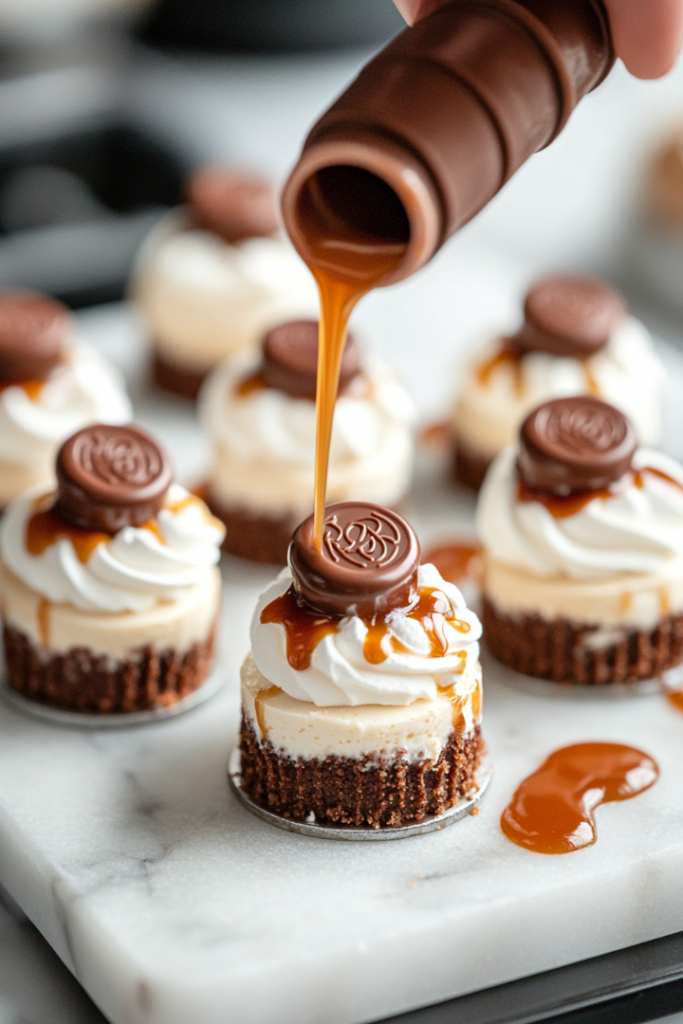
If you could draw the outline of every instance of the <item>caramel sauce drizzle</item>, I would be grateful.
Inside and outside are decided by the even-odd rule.
[[[40,395],[44,386],[48,382],[44,378],[37,380],[30,380],[21,382],[5,383],[0,383],[0,393],[12,387],[17,387],[24,391],[31,401],[35,401]]]
[[[263,374],[259,369],[241,379],[234,392],[240,397],[244,397],[255,392],[267,389],[269,386]]]
[[[469,698],[472,705],[472,716],[476,722],[481,716],[481,683],[477,681],[475,690],[470,694],[464,696],[456,694],[456,684],[446,687],[439,687],[439,696],[451,703],[453,709],[452,720],[454,731],[458,733],[465,733],[466,723],[464,708]],[[459,652],[463,666],[466,658],[466,652]]]
[[[43,647],[48,648],[50,643],[50,615],[51,605],[48,599],[42,597],[38,605],[36,616],[37,618],[38,633]]]
[[[652,475],[681,490],[683,486],[676,480],[665,473],[652,467],[645,467],[629,473],[609,486],[593,490],[577,491],[567,495],[558,495],[529,486],[521,480],[518,481],[518,500],[522,503],[539,502],[557,519],[569,517],[581,511],[587,504],[596,499],[604,500],[622,494],[632,485],[638,488],[644,488],[647,475]]]
[[[264,608],[260,617],[261,623],[279,623],[285,628],[287,661],[294,670],[303,671],[310,667],[313,651],[325,636],[338,632],[341,618],[318,612],[301,599],[291,586],[287,591]],[[446,596],[437,588],[422,587],[419,591],[417,600],[404,614],[420,623],[430,642],[430,657],[444,657],[448,651],[448,641],[445,630],[447,624],[464,636],[471,630],[470,624],[458,618]],[[390,634],[391,621],[396,618],[396,611],[387,615],[381,614],[361,619],[368,629],[364,640],[364,657],[369,664],[382,664],[392,652],[410,653],[398,639]],[[464,651],[459,652],[463,668],[466,655]]]
[[[501,818],[501,828],[507,838],[518,845],[537,853],[560,854],[572,852],[594,844],[597,838],[594,810],[603,803],[627,800],[646,790],[656,782],[660,771],[656,762],[644,752],[628,746],[613,743],[589,742],[577,744],[556,750],[538,770],[522,782]]]
[[[102,532],[94,532],[78,528],[67,523],[51,508],[34,512],[28,520],[26,528],[26,546],[29,553],[34,556],[40,555],[51,545],[62,539],[70,540],[81,563],[85,564],[99,544],[108,542],[111,538],[109,534]]]
[[[85,565],[98,546],[111,540],[109,533],[81,529],[68,523],[52,507],[47,509],[39,509],[32,514],[28,520],[26,528],[26,546],[29,553],[34,556],[39,556],[50,546],[63,539],[71,541],[79,561]],[[170,511],[176,513],[195,504],[205,510],[203,502],[195,495],[190,494],[165,507]],[[161,544],[167,543],[157,519],[150,519],[139,527],[152,533]],[[220,526],[218,521],[206,513],[206,520]]]
[[[310,667],[311,660],[314,649],[325,636],[338,632],[339,619],[314,610],[298,596],[291,586],[285,593],[270,603],[261,611],[260,623],[278,623],[284,626],[286,637],[286,653],[289,664],[295,671],[303,671]]]
[[[668,691],[666,695],[667,699],[676,710],[683,713],[683,690],[679,689],[674,691]]]
[[[423,564],[433,563],[444,580],[455,584],[466,579],[481,583],[483,571],[482,554],[482,546],[475,541],[464,541],[454,540],[454,541],[433,546],[423,553],[421,560]]]
[[[275,685],[258,691],[255,700],[255,713],[262,740],[266,739],[268,728],[265,723],[265,703],[269,698],[274,696],[281,692],[281,688]]]
[[[516,396],[520,397],[525,393],[522,360],[524,353],[512,343],[511,339],[503,339],[501,347],[490,357],[478,366],[476,370],[476,377],[479,384],[483,387],[488,387],[494,374],[499,367],[510,366],[513,371],[513,388]]]

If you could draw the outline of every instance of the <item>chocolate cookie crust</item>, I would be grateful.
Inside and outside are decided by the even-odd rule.
[[[492,655],[505,665],[519,672],[541,679],[573,685],[600,685],[634,683],[656,677],[683,661],[683,614],[665,616],[653,630],[627,629],[620,638],[607,646],[591,647],[590,639],[600,627],[573,622],[565,619],[544,620],[540,615],[512,616],[502,612],[485,596],[483,600],[482,621],[485,642]]]
[[[460,442],[456,436],[454,446],[451,468],[452,480],[478,492],[482,485],[489,467],[493,460],[468,448],[467,444]]]
[[[96,715],[130,713],[170,707],[196,690],[207,678],[213,666],[215,654],[215,624],[205,640],[198,641],[182,652],[171,649],[159,651],[149,646],[133,651],[125,660],[117,661],[84,647],[58,653],[47,651],[36,646],[25,633],[5,623],[3,633],[8,682],[11,688],[30,700],[63,710]]]
[[[278,751],[268,742],[260,743],[250,722],[243,716],[240,737],[241,765],[241,783],[247,794],[262,807],[285,818],[304,820],[313,812],[318,823],[341,824],[378,828],[422,821],[429,816],[443,813],[476,788],[476,772],[485,750],[479,725],[468,735],[452,734],[436,763],[428,760],[412,763],[397,757],[375,757],[367,755],[360,759],[331,756],[324,759],[293,759]]]
[[[210,371],[201,372],[183,367],[165,359],[159,352],[155,350],[152,363],[152,377],[155,384],[160,389],[184,398],[195,400],[207,375]]]

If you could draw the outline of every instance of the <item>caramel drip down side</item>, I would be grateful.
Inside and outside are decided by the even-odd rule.
[[[655,761],[647,754],[633,747],[612,743],[589,742],[577,744],[556,750],[538,770],[522,782],[501,818],[501,829],[512,842],[536,853],[553,854],[569,853],[594,844],[597,838],[594,811],[600,804],[631,799],[650,787],[658,780],[659,770]]]
[[[51,605],[49,600],[45,598],[41,598],[38,605],[37,612],[37,620],[38,632],[42,646],[47,649],[50,644],[50,615]]]
[[[300,598],[291,586],[285,593],[267,605],[261,613],[260,623],[279,623],[285,628],[287,660],[294,670],[303,671],[310,667],[313,651],[325,636],[338,632],[340,619],[317,611]],[[428,657],[440,658],[448,653],[449,643],[445,630],[446,624],[464,636],[471,630],[470,623],[458,618],[445,594],[437,588],[420,588],[418,599],[406,613],[408,617],[418,621],[429,639],[431,649]],[[390,631],[393,613],[361,617],[367,629],[363,651],[365,659],[369,664],[381,664],[393,653],[411,653]],[[463,668],[466,658],[465,652],[459,652]]]
[[[255,698],[255,713],[261,736],[261,741],[264,742],[267,737],[267,727],[265,723],[265,701],[281,692],[280,687],[274,685],[258,692]]]
[[[290,666],[297,671],[303,671],[310,667],[312,655],[315,648],[325,636],[337,632],[339,619],[316,611],[299,598],[291,586],[285,593],[270,603],[261,611],[260,623],[279,623],[284,627],[286,636],[286,654]]]

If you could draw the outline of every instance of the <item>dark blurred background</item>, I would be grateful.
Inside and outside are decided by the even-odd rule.
[[[182,200],[184,176],[203,156],[204,147],[181,140],[182,125],[167,126],[174,109],[150,112],[146,70],[201,65],[203,54],[210,60],[204,69],[208,78],[215,77],[221,54],[278,55],[316,51],[321,54],[380,44],[402,27],[401,19],[390,0],[216,0],[4,0],[0,6],[0,287],[22,285],[52,292],[76,307],[121,298],[134,255],[143,237],[163,212]]]

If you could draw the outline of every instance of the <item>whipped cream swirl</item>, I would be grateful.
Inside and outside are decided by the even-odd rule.
[[[0,391],[0,461],[21,464],[39,462],[50,456],[56,446],[80,428],[94,422],[117,424],[129,422],[132,417],[132,408],[126,393],[123,378],[116,369],[86,344],[74,341],[68,349],[63,364],[45,381],[36,394],[30,393],[20,386],[9,386]]]
[[[316,422],[315,402],[305,399],[297,399],[277,389],[265,387],[239,395],[239,383],[257,368],[261,356],[253,353],[241,353],[226,360],[212,375],[203,389],[200,401],[200,416],[209,435],[238,459],[245,461],[273,460],[313,466],[315,454]],[[330,455],[331,466],[372,455],[383,449],[411,448],[410,431],[415,415],[411,396],[386,365],[376,360],[365,358],[364,365],[365,388],[358,393],[342,395],[336,403]]]
[[[592,393],[623,410],[632,419],[641,443],[650,445],[658,443],[661,432],[660,396],[663,379],[662,365],[653,347],[651,337],[641,322],[629,315],[615,331],[604,349],[585,361],[539,352],[526,353],[518,362],[499,362],[482,379],[481,372],[487,361],[478,356],[468,374],[454,413],[454,424],[478,450],[495,453],[505,445],[513,442],[515,429],[527,413],[540,404],[553,398]],[[492,359],[501,346],[499,340],[488,354]]]
[[[576,579],[607,579],[625,573],[656,573],[673,559],[683,555],[683,468],[673,459],[661,453],[643,448],[637,449],[633,461],[634,477],[625,479],[623,489],[617,483],[614,494],[607,497],[597,496],[572,515],[557,518],[539,501],[520,501],[515,449],[507,448],[497,458],[490,469],[481,492],[477,512],[477,525],[480,538],[488,553],[500,562],[540,576],[565,576]],[[671,482],[658,474],[647,472],[647,466],[670,478]]]
[[[218,564],[224,529],[197,498],[186,502],[189,493],[177,484],[169,489],[166,505],[155,518],[155,529],[127,527],[97,545],[85,563],[81,562],[71,540],[64,536],[50,544],[40,554],[31,554],[27,547],[27,524],[34,511],[50,507],[52,495],[44,487],[27,492],[10,505],[0,525],[0,552],[7,567],[30,588],[54,603],[64,602],[85,611],[110,612],[141,612],[161,602],[180,599],[190,588],[204,581],[212,566]]]
[[[432,657],[430,640],[422,624],[399,611],[389,622],[389,635],[400,641],[401,651],[391,651],[383,662],[371,665],[364,657],[364,643],[367,632],[366,624],[358,616],[350,616],[340,621],[338,632],[325,636],[314,649],[309,669],[294,670],[287,660],[285,627],[279,623],[261,623],[260,618],[264,608],[287,591],[292,582],[291,570],[285,569],[260,597],[252,620],[251,635],[253,657],[262,675],[295,699],[313,703],[319,707],[370,704],[404,706],[420,699],[435,700],[439,694],[439,689],[453,687],[458,696],[466,696],[477,684],[481,626],[476,615],[468,609],[460,592],[455,586],[444,581],[434,566],[429,564],[419,567],[418,586],[438,589],[445,597],[459,620],[469,625],[468,632],[461,632],[446,623],[443,631],[447,641],[447,653],[441,657]]]

